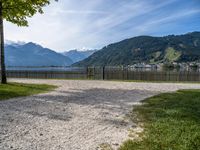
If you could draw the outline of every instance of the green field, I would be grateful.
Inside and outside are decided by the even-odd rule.
[[[14,83],[11,83],[7,84],[0,84],[0,100],[4,100],[12,98],[17,97],[27,96],[41,93],[46,92],[47,92],[54,89],[55,88],[57,87],[54,86],[48,85],[28,84],[24,84]]]
[[[137,118],[139,118],[139,123],[143,124],[144,132],[140,135],[141,139],[136,141],[130,140],[126,141],[121,147],[120,150],[200,150],[200,90],[182,90],[175,93],[171,93],[161,94],[145,100],[144,105],[138,106],[134,109],[132,113],[137,114]],[[136,120],[133,116],[131,119]]]

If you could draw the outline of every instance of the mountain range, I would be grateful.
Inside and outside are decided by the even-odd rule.
[[[31,42],[27,43],[19,42],[21,43],[10,42],[6,42],[5,47],[5,58],[6,66],[33,66],[31,67],[38,66],[68,66],[72,64],[73,62],[70,58],[54,51],[50,49],[46,48],[43,47],[37,44]]]
[[[98,50],[86,50],[82,51],[78,50],[71,50],[69,51],[61,53],[65,56],[69,57],[73,62],[74,63],[81,61],[87,58],[91,55],[97,51]]]
[[[72,50],[61,53],[58,53],[48,48],[45,48],[40,45],[31,42],[27,43],[23,42],[15,42],[6,40],[5,43],[5,55],[6,65],[9,66],[30,66],[34,67],[49,66],[70,66],[70,65],[79,61],[83,60],[91,55],[95,52],[98,50],[86,50],[82,51],[78,50]]]
[[[132,65],[136,63],[145,63],[154,64],[161,63],[184,62],[200,62],[200,32],[194,32],[181,35],[172,35],[161,37],[144,36],[140,36],[124,40],[120,42],[114,43],[104,47],[100,50],[90,50],[86,51],[72,50],[67,52],[59,53],[47,48],[45,48],[37,44],[30,42],[29,43],[19,42],[6,41],[5,48],[5,54],[6,66],[56,66],[103,66],[107,65],[111,66],[120,65]]]
[[[124,40],[120,42],[114,43],[107,46],[96,52],[84,60],[73,64],[73,66],[103,66],[108,65],[112,66],[119,65],[132,65],[136,63],[145,63],[154,64],[161,63],[184,62],[189,62],[200,61],[200,32],[194,32],[181,35],[172,35],[161,37],[144,36],[140,36]]]

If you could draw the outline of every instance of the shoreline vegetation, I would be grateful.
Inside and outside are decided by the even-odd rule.
[[[143,105],[137,106],[133,109],[131,119],[135,121],[139,119],[138,123],[143,125],[144,132],[139,135],[139,140],[129,140],[123,143],[119,150],[167,150],[171,149],[192,150],[199,150],[200,144],[200,110],[199,112],[200,104],[200,90],[180,90],[174,93],[167,93],[158,95],[147,99],[143,101]],[[134,115],[136,112],[136,116]]]
[[[56,86],[43,84],[30,84],[14,83],[10,83],[6,84],[0,84],[0,101],[5,100],[11,99],[12,98],[28,96],[42,93],[48,92],[56,88]]]

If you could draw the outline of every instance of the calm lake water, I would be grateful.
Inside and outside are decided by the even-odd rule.
[[[87,68],[85,67],[8,67],[5,69],[9,70],[20,71],[73,71],[84,70]],[[129,68],[129,70],[134,71],[142,71],[140,72],[148,71],[155,72],[153,71],[157,72],[161,71],[172,72],[187,72],[185,71],[192,72],[200,72],[200,68],[191,68],[187,69],[189,68],[172,69],[159,69],[143,68]],[[122,69],[119,67],[106,67],[106,69],[110,69],[108,68],[114,69],[112,68],[118,69]],[[101,67],[97,67],[98,69]]]
[[[73,67],[7,67],[7,70],[11,70],[22,71],[22,70],[29,71],[71,71],[78,70],[81,68]]]

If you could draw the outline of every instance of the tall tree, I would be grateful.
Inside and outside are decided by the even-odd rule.
[[[32,16],[37,13],[41,13],[42,15],[43,11],[42,8],[50,3],[50,0],[0,0],[0,54],[1,72],[1,82],[2,84],[6,84],[7,83],[6,74],[5,60],[4,51],[4,28],[3,21],[5,20],[15,24],[19,26],[28,26],[28,23],[27,18]],[[54,0],[56,1],[58,0]]]

